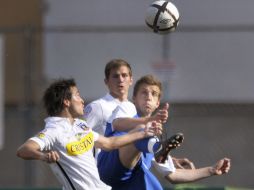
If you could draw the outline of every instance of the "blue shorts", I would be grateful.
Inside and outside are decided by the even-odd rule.
[[[112,151],[101,151],[99,155],[98,156],[98,168],[101,180],[112,187],[112,190],[163,190],[163,189],[160,184],[156,177],[151,173],[149,169],[146,165],[143,159],[143,155],[135,167],[136,168],[130,169],[124,167],[120,161],[119,156],[119,152],[118,150],[114,150]]]
[[[125,180],[130,178],[132,173],[134,169],[129,169],[123,166],[119,158],[119,153],[118,149],[109,152],[105,151],[102,150],[98,156],[98,160],[97,158],[98,163],[98,167],[101,179],[106,183],[117,183]]]

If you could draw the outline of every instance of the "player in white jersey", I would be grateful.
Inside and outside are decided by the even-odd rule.
[[[132,71],[131,67],[125,60],[119,59],[114,59],[107,63],[104,71],[105,77],[104,81],[109,90],[109,92],[103,97],[88,104],[85,109],[85,113],[84,117],[90,127],[100,134],[104,135],[107,121],[111,115],[113,111],[121,102],[128,101],[128,93],[129,89],[133,82]]]
[[[106,124],[114,109],[123,102],[128,101],[128,95],[129,89],[133,82],[132,71],[131,66],[125,60],[119,59],[114,59],[109,61],[105,67],[104,73],[105,77],[104,81],[109,90],[109,92],[103,97],[88,104],[85,109],[85,113],[84,117],[89,127],[93,128],[93,130],[103,135],[105,134]],[[182,159],[183,158],[174,158],[174,163],[177,167],[182,168],[186,167],[189,168],[195,168],[192,162],[186,158]],[[99,150],[96,150],[96,157],[97,157]]]
[[[131,133],[121,137],[107,138],[98,134],[88,127],[84,120],[77,119],[84,115],[84,102],[80,95],[74,79],[60,79],[50,85],[45,92],[43,98],[45,107],[49,116],[45,121],[46,122],[45,129],[40,132],[35,136],[29,139],[17,149],[17,156],[29,160],[40,160],[49,163],[54,173],[61,183],[64,190],[72,190],[76,189],[81,190],[106,190],[112,188],[100,180],[95,160],[92,153],[93,146],[107,150],[116,149],[129,144],[137,140],[156,135],[161,134],[161,129],[157,125],[147,126],[142,126],[144,130]]]
[[[84,117],[89,127],[91,127],[95,131],[104,136],[107,121],[111,115],[113,111],[121,102],[128,101],[128,95],[129,87],[133,84],[132,71],[131,67],[125,60],[119,59],[114,59],[107,63],[104,71],[105,77],[104,81],[110,91],[103,97],[99,99],[92,102],[86,106],[85,111]],[[100,149],[96,149],[95,154],[96,159]]]
[[[108,119],[111,115],[114,109],[119,105],[120,105],[121,101],[115,98],[109,93],[108,92],[105,96],[99,99],[92,102],[88,105],[86,106],[85,111],[85,120],[86,120],[88,124],[92,129],[100,134],[104,135],[107,121]],[[129,100],[124,100],[127,101]]]

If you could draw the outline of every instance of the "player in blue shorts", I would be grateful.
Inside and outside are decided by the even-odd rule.
[[[149,171],[150,165],[148,166],[146,163],[146,159],[151,159],[153,154],[150,154],[152,147],[150,147],[149,143],[139,141],[139,143],[131,144],[121,148],[114,151],[101,151],[98,157],[97,162],[100,176],[103,181],[114,189],[126,190],[129,189],[137,189],[158,190],[162,189],[161,185],[154,175]],[[118,106],[112,115],[107,126],[105,134],[106,137],[116,136],[120,136],[131,132],[131,130],[127,129],[119,131],[114,128],[114,122],[117,118],[128,117],[130,118],[137,115],[132,103],[128,102],[124,102]],[[152,122],[151,125],[159,124],[161,123]],[[151,124],[148,121],[147,125]],[[144,119],[142,122],[146,122]],[[130,126],[133,128],[135,126]]]
[[[148,189],[155,190],[163,189],[156,177],[150,172],[151,162],[154,156],[149,149],[151,148],[149,144],[142,141],[137,141],[137,143],[126,146],[114,151],[102,151],[98,157],[98,167],[101,179],[107,184],[109,184],[114,189],[126,190],[129,189]],[[167,113],[168,105],[166,104],[163,108],[158,110],[155,115],[151,115],[160,104],[161,86],[151,85],[147,85],[153,87],[145,106],[143,105],[145,112],[136,111],[135,106],[129,102],[122,102],[114,111],[108,122],[105,133],[105,136],[119,136],[127,133],[134,129],[136,124],[149,124],[150,121],[156,120],[158,125],[162,125],[165,121],[161,122],[155,118],[162,113]],[[140,94],[148,93],[134,87],[134,97],[136,96],[136,92]],[[155,156],[159,158],[160,154]]]
[[[153,154],[142,152],[137,162],[132,156],[133,149],[130,147],[123,150],[121,149],[109,152],[102,151],[98,158],[98,166],[101,179],[106,183],[111,185],[113,189],[162,189],[156,178],[152,174],[149,170],[151,163],[151,159],[155,167],[162,176],[172,183],[179,183],[190,182],[214,175],[220,175],[228,172],[230,168],[230,160],[226,158],[220,160],[213,166],[196,169],[176,169],[170,156],[167,156],[165,163],[158,163],[159,160],[153,159]],[[154,111],[159,105],[161,94],[161,84],[159,80],[150,75],[147,75],[138,80],[134,88],[133,101],[137,109],[137,117],[149,118]],[[128,105],[122,103],[115,111],[107,127],[106,132],[106,136],[114,136],[121,135],[133,127],[133,123],[142,121],[130,118],[122,118],[125,116],[130,116]],[[131,163],[132,163],[136,163],[131,167]]]

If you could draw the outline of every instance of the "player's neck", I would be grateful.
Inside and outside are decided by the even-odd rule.
[[[121,98],[117,98],[120,102],[127,101],[129,99],[126,97],[119,97]]]
[[[73,115],[69,112],[65,110],[63,110],[59,115],[59,117],[67,118],[70,122],[72,125],[74,123],[74,119],[75,119]]]
[[[113,93],[110,93],[110,95],[116,99],[117,99],[121,102],[129,100],[128,99],[128,94],[117,95]]]

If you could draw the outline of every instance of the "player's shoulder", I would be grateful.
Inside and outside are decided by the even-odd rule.
[[[127,116],[132,117],[136,115],[137,113],[135,105],[131,102],[129,101],[125,101],[123,102],[117,106],[115,110],[114,110],[112,115],[122,115],[122,114]]]
[[[86,106],[85,107],[84,112],[84,116],[86,119],[89,115],[94,114],[98,114],[102,108],[102,105],[100,99],[96,100],[90,103]]]
[[[44,120],[46,124],[45,123],[45,128],[50,129],[57,129],[62,128],[66,125],[64,124],[66,119],[61,117],[48,117]]]
[[[84,112],[85,110],[85,116],[88,116],[91,112],[95,113],[93,112],[99,113],[97,112],[102,112],[102,110],[108,107],[114,106],[115,108],[114,103],[115,105],[115,100],[111,95],[107,94],[106,95],[98,99],[93,101],[86,106]]]
[[[65,131],[70,129],[70,123],[69,119],[61,117],[49,117],[45,119],[46,124],[45,125],[45,129],[46,129],[53,132],[59,131],[57,132]]]
[[[103,106],[108,105],[115,104],[116,101],[119,101],[117,99],[113,97],[108,93],[106,95],[92,102],[94,104],[100,105]]]
[[[85,107],[85,109],[88,108],[92,107],[90,108],[95,107],[101,107],[101,104],[105,102],[106,102],[106,96],[104,96],[91,102]]]
[[[129,109],[136,110],[135,106],[132,102],[128,101],[126,101],[122,102],[120,105],[119,103],[119,107],[121,107],[123,109]]]

